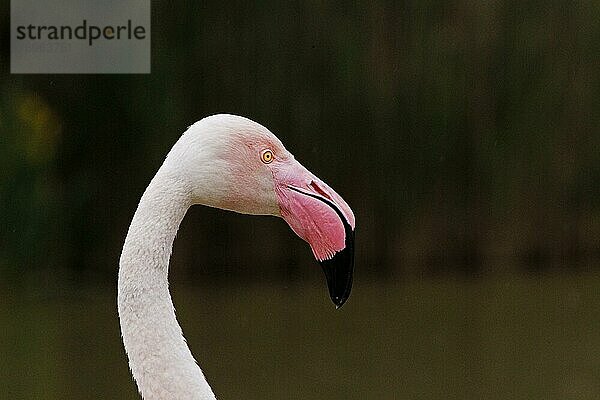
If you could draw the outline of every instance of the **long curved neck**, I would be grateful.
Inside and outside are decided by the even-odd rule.
[[[168,266],[174,239],[180,224],[191,203],[184,185],[161,167],[142,197],[129,229],[121,255],[118,284],[118,309],[123,340],[131,370],[143,398],[147,400],[162,399],[188,399],[215,400],[215,396],[188,348],[177,320],[168,287]]]

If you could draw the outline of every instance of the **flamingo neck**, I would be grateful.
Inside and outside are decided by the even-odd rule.
[[[188,348],[177,320],[168,287],[168,268],[173,242],[180,224],[191,204],[190,196],[183,182],[161,168],[148,187],[141,199],[129,229],[121,256],[118,283],[118,309],[123,340],[132,373],[142,396],[145,400],[166,399],[184,399],[215,400],[215,396]]]

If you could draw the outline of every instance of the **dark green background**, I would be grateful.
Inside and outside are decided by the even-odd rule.
[[[313,1],[291,2],[152,2],[152,73],[148,75],[9,75],[9,2],[0,8],[0,323],[0,398],[135,398],[119,337],[114,296],[119,253],[138,199],[173,143],[190,124],[207,115],[224,112],[246,115],[271,129],[303,164],[337,190],[352,205],[357,221],[355,290],[348,304],[335,314],[327,302],[325,283],[309,249],[279,220],[194,207],[183,222],[173,253],[171,281],[185,333],[216,391],[223,398],[411,398],[557,398],[598,398],[600,394],[599,268],[600,264],[600,2],[426,1],[340,3]]]

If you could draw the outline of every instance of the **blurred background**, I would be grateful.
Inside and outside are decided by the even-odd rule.
[[[279,219],[240,215],[198,206],[189,211],[175,243],[170,279],[178,315],[191,348],[220,399],[507,399],[598,399],[600,395],[600,1],[461,1],[437,2],[411,0],[358,2],[344,5],[328,2],[152,2],[152,73],[148,75],[10,75],[9,3],[0,8],[0,399],[137,399],[120,338],[116,306],[116,278],[121,247],[139,198],[169,150],[187,126],[207,115],[223,112],[244,115],[270,128],[303,164],[338,191],[355,210],[357,225],[355,285],[350,301],[336,313],[329,301],[323,275],[306,245]]]

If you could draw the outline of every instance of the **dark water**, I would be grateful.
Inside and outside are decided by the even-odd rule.
[[[349,303],[337,312],[329,303],[324,288],[314,282],[288,287],[270,285],[203,287],[174,286],[173,291],[179,317],[193,352],[199,360],[219,399],[596,399],[600,397],[600,295],[600,276],[502,277],[477,281],[434,281],[414,283],[372,284],[358,281]],[[110,290],[93,289],[70,294],[53,299],[23,300],[4,298],[0,314],[2,358],[0,362],[0,399],[136,399],[136,390],[130,377],[120,341],[114,295]]]

